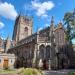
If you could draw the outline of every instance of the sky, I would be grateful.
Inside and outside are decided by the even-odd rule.
[[[65,13],[68,12],[73,11],[75,7],[75,0],[0,0],[0,36],[3,38],[7,38],[9,36],[10,39],[12,39],[13,30],[15,22],[16,17],[20,14],[27,15],[27,16],[31,16],[33,19],[33,33],[37,31],[38,30],[40,30],[48,26],[50,26],[51,17],[54,16],[54,21],[56,26],[61,20],[63,23],[63,18]],[[75,43],[74,39],[73,42],[74,43]]]

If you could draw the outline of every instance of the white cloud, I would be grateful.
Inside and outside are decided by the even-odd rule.
[[[52,1],[48,1],[41,3],[42,2],[33,1],[31,2],[33,9],[37,10],[36,11],[36,15],[39,16],[41,16],[46,15],[47,17],[47,11],[51,10],[55,5],[54,4]]]
[[[12,4],[5,2],[4,3],[0,3],[0,15],[4,17],[9,19],[14,20],[18,14],[17,15],[17,11],[16,11],[14,6]]]
[[[0,22],[0,28],[1,30],[4,26],[4,23]]]
[[[43,14],[42,17],[47,18],[49,16],[47,14]]]

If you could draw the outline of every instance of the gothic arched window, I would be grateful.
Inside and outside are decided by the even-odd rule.
[[[46,58],[49,59],[50,57],[50,46],[48,46],[50,45],[46,46]]]
[[[25,27],[24,32],[25,36],[28,36],[28,27]]]
[[[44,59],[45,57],[45,46],[43,44],[39,47],[40,53],[40,58]]]

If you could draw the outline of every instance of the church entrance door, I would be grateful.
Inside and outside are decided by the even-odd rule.
[[[4,59],[3,67],[4,69],[8,69],[8,59]]]
[[[48,65],[46,60],[43,60],[43,69],[46,69],[44,70],[48,69]]]

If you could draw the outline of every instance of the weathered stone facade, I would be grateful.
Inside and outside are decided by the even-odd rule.
[[[16,58],[14,54],[7,54],[7,52],[11,45],[11,41],[7,38],[8,39],[4,40],[1,38],[0,39],[0,69],[9,69],[7,68],[12,69],[14,68],[15,60]]]
[[[29,36],[28,35],[27,33],[27,35],[23,35],[23,36],[27,36],[29,37],[25,37],[22,40],[21,35],[22,34],[17,34],[19,29],[21,28],[24,30],[18,32],[20,33],[25,30],[24,29],[26,27],[22,28],[21,26],[23,26],[24,24],[24,26],[28,27],[25,24],[25,21],[21,21],[24,22],[20,24],[20,28],[19,26],[18,28],[18,24],[16,24],[22,22],[18,20],[15,25],[16,27],[13,28],[17,31],[15,32],[14,30],[14,35],[13,39],[14,39],[16,43],[14,47],[13,45],[13,47],[9,49],[8,53],[14,53],[17,57],[16,63],[16,67],[37,67],[37,68],[41,67],[43,69],[56,69],[69,68],[70,66],[70,57],[72,54],[68,53],[70,52],[68,51],[73,52],[71,51],[72,49],[69,50],[66,46],[67,46],[67,42],[65,38],[66,34],[65,33],[65,29],[63,27],[62,23],[60,22],[57,26],[56,28],[54,25],[53,16],[51,22],[50,27],[48,27],[33,34],[30,34]],[[31,20],[31,24],[29,24],[29,27],[32,26],[32,22]],[[20,40],[16,41],[18,40],[15,40],[19,38],[21,38]],[[26,19],[29,19],[25,17],[23,15],[22,18],[23,16]],[[31,28],[29,32],[31,32],[32,29]],[[18,18],[18,19],[21,18],[21,16],[19,17]],[[29,22],[29,20],[28,21],[27,23],[29,23]],[[69,54],[69,56],[67,55]]]
[[[23,39],[32,34],[32,30],[33,20],[32,22],[31,18],[20,16],[18,16],[16,20],[14,28],[13,37],[12,39],[16,42],[17,42]]]
[[[0,54],[0,69],[14,69],[15,59],[16,59],[14,54],[1,53]]]

